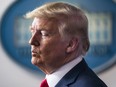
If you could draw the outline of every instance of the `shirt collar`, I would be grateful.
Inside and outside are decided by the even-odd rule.
[[[55,87],[56,84],[61,80],[64,75],[68,72],[76,65],[80,62],[82,61],[83,56],[82,55],[72,61],[66,64],[53,73],[48,75],[46,75],[46,77],[49,87]]]

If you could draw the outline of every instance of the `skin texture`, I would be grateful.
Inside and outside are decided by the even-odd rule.
[[[31,46],[32,58],[31,62],[44,72],[46,75],[51,74],[58,71],[64,65],[68,63],[73,60],[77,63],[78,64],[74,67],[68,72],[64,76],[57,84],[56,87],[81,87],[107,87],[96,75],[86,64],[86,63],[83,58],[82,62],[76,61],[73,59],[79,58],[79,56],[83,57],[85,55],[89,48],[88,28],[88,21],[86,16],[83,11],[82,11],[78,8],[71,5],[67,3],[57,2],[52,2],[54,3],[49,3],[37,8],[31,12],[30,12],[25,16],[28,18],[34,18],[34,19],[30,28],[32,35],[29,42]]]
[[[51,21],[46,20],[42,20],[38,18],[34,18],[34,20],[32,24],[30,30],[31,28],[32,37],[31,37],[29,42],[31,46],[32,58],[31,63],[39,67],[44,73],[48,74],[52,73],[57,69],[66,63],[72,60],[73,59],[70,59],[75,57],[70,57],[69,59],[70,51],[71,53],[70,47],[72,44],[71,42],[71,45],[69,40],[64,40],[59,32],[60,31],[56,28],[56,24]]]
[[[32,35],[29,42],[31,46],[32,58],[31,62],[44,72],[46,74],[50,74],[54,72],[61,67],[67,63],[71,61],[81,55],[85,55],[89,47],[89,42],[88,35],[87,30],[88,32],[88,21],[86,17],[82,11],[80,9],[65,3],[56,2],[58,3],[56,3],[52,2],[54,3],[49,3],[37,8],[30,12],[26,14],[26,18],[34,18],[34,20],[30,28]]]

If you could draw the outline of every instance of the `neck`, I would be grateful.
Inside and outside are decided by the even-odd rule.
[[[77,52],[71,52],[73,53],[68,53],[64,59],[64,61],[62,61],[59,63],[54,63],[54,65],[48,64],[44,64],[44,65],[39,67],[45,74],[49,74],[48,75],[53,73],[61,67],[66,64],[70,62],[81,55],[77,54]]]

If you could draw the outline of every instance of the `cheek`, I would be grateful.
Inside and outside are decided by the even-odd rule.
[[[58,44],[56,40],[54,39],[51,39],[47,40],[42,40],[40,44],[40,50],[42,50],[47,53],[48,53],[53,50],[55,49]]]
[[[43,54],[48,55],[50,55],[53,51],[54,53],[54,51],[56,48],[57,44],[51,43],[45,43],[47,44],[43,44],[40,49],[41,50]]]
[[[65,56],[65,51],[66,47],[64,42],[62,42],[59,38],[58,40],[58,36],[57,38],[46,40],[42,41],[40,45],[40,47],[41,57],[47,60],[52,59],[56,57],[56,58]]]
[[[65,55],[65,46],[64,48],[63,44],[57,42],[55,43],[50,43],[45,46],[43,52],[45,57],[46,56],[48,59],[52,59],[62,57],[66,56]],[[49,57],[50,58],[48,58],[48,57]]]

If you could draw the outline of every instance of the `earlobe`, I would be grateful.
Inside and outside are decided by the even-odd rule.
[[[76,47],[77,49],[78,43],[78,39],[76,38],[72,38],[74,39],[71,39],[67,47],[67,51],[65,52],[69,53],[75,51]]]

